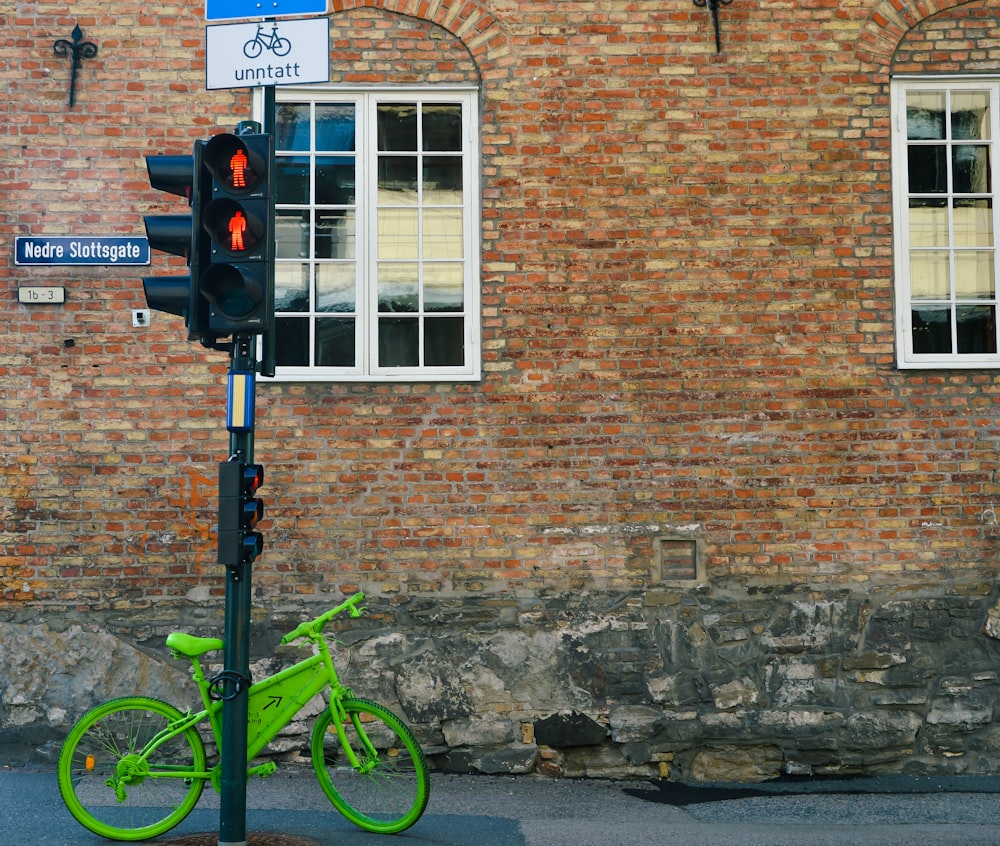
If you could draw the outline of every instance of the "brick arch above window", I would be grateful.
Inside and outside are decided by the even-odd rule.
[[[331,51],[330,81],[335,84],[358,85],[449,85],[480,86],[480,70],[469,50],[457,36],[430,21],[373,8],[362,7],[333,14],[330,18]]]
[[[506,35],[495,18],[479,3],[473,0],[358,0],[332,0],[331,9],[333,13],[365,8],[374,8],[432,22],[455,35],[467,48],[475,60],[484,78],[506,72],[512,60]]]
[[[995,73],[1000,72],[1000,37],[997,30],[994,0],[979,0],[948,9],[922,21],[908,31],[898,45],[893,58],[891,69],[892,75],[909,74],[921,75]]]
[[[875,6],[860,32],[856,54],[863,63],[874,66],[888,78],[897,47],[909,31],[926,19],[946,10],[968,5],[985,5],[984,0],[880,0]]]

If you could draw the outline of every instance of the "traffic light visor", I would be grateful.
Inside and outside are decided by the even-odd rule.
[[[189,275],[180,277],[144,277],[142,281],[147,304],[151,309],[180,316],[187,317],[190,304],[190,293],[191,279]]]
[[[158,155],[154,156],[145,156],[150,184],[153,188],[191,200],[194,171],[194,157],[190,155],[173,156]]]
[[[143,217],[148,240],[151,249],[179,256],[190,257],[192,245],[192,215],[160,215]]]

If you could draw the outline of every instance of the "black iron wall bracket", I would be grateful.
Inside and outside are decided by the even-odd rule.
[[[65,39],[59,39],[54,42],[53,46],[55,54],[59,56],[72,56],[69,98],[69,108],[73,108],[75,101],[75,90],[78,71],[84,59],[94,58],[97,54],[97,45],[89,41],[83,41],[83,33],[78,23],[71,34],[72,42]]]
[[[719,5],[730,5],[734,0],[693,0],[694,4],[701,8],[708,8],[713,23],[716,47],[718,53],[722,53],[721,46],[721,40],[719,18]]]

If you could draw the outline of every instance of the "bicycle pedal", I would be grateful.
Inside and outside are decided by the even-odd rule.
[[[271,761],[259,766],[251,768],[248,772],[248,776],[256,776],[261,778],[265,778],[275,773],[278,768],[276,762]]]

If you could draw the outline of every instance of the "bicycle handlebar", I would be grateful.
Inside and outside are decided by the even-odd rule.
[[[365,598],[364,592],[358,592],[341,604],[312,620],[306,621],[284,636],[281,640],[282,645],[290,643],[304,636],[314,637],[320,634],[327,623],[334,617],[347,610],[352,618],[361,617],[361,609],[356,606]]]

